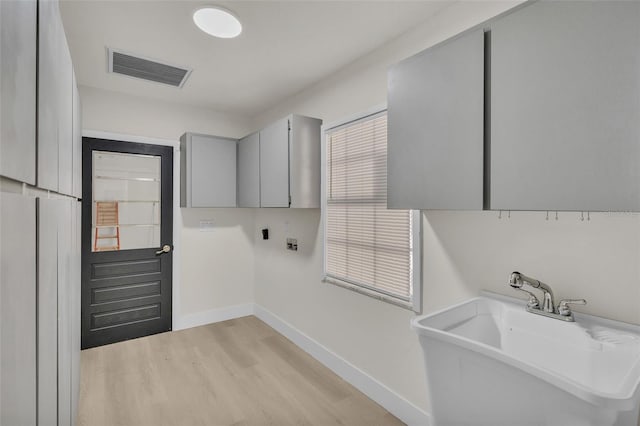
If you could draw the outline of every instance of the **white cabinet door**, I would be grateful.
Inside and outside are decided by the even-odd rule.
[[[77,84],[75,73],[73,73],[72,95],[73,109],[72,113],[73,121],[72,164],[73,173],[72,182],[72,195],[77,198],[82,198],[82,116],[80,96]]]
[[[72,287],[71,281],[72,247],[71,225],[72,215],[72,202],[68,200],[59,200],[60,218],[58,222],[58,251],[57,255],[58,263],[58,369],[58,426],[70,426],[71,422],[71,349],[72,305],[70,296]]]
[[[237,173],[238,207],[260,207],[260,138],[259,133],[254,133],[238,141],[237,150]]]
[[[74,146],[73,123],[73,70],[70,53],[67,44],[62,25],[60,25],[61,32],[58,41],[59,58],[58,69],[59,74],[58,95],[58,192],[68,195],[73,195],[73,150]]]
[[[38,205],[38,348],[38,424],[43,425],[56,425],[58,420],[58,385],[57,381],[58,371],[58,257],[58,224],[60,220],[59,204],[61,200],[38,198]]]
[[[640,75],[640,2],[608,1],[571,1],[567,2],[539,1],[498,20],[491,27],[491,209],[519,210],[640,211]]]
[[[36,326],[36,202],[34,198],[0,192],[0,232],[2,236],[0,242],[0,425],[36,425],[36,396]]]
[[[25,0],[21,1],[0,1],[0,171],[0,175],[33,185],[36,181],[36,64],[37,30],[37,4],[35,0]]]
[[[236,159],[237,149],[237,140],[212,136],[187,133],[181,139],[181,207],[236,207],[236,195],[237,191],[236,180]]]
[[[58,190],[58,170],[59,162],[58,158],[59,152],[58,146],[59,128],[59,98],[60,94],[59,87],[60,74],[59,70],[60,56],[60,38],[63,32],[58,7],[58,2],[54,0],[41,1],[38,8],[39,18],[38,24],[39,30],[38,44],[39,48],[38,59],[38,144],[37,185],[41,188],[56,191]]]
[[[70,302],[71,342],[71,425],[75,426],[77,420],[79,399],[80,381],[80,362],[81,340],[81,202],[72,202],[72,207],[73,215],[72,222],[73,228],[71,233],[73,242],[72,255],[72,259],[71,263],[72,267],[69,298]]]
[[[464,210],[483,210],[484,137],[484,34],[481,29],[456,38],[424,51],[397,64],[390,71],[388,77],[388,184],[387,200],[389,208]]]
[[[289,207],[290,202],[289,195],[289,119],[285,118],[274,123],[260,131],[260,193],[261,207]]]

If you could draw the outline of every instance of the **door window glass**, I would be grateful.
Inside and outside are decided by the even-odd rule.
[[[109,251],[160,247],[161,160],[159,156],[98,151],[92,151],[92,251]]]

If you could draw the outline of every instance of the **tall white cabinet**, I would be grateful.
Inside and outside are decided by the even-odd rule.
[[[70,426],[75,424],[79,394],[80,324],[80,226],[81,166],[81,105],[71,59],[57,3],[53,0],[0,1],[0,245],[0,425],[47,425]]]

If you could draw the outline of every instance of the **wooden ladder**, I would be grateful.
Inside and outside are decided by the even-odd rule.
[[[94,252],[101,251],[107,251],[120,250],[119,214],[118,207],[118,202],[96,202],[96,220],[95,231]],[[115,240],[116,245],[99,246],[97,241],[106,239],[107,240]],[[115,232],[113,234],[101,235],[98,230],[105,228],[113,228]]]

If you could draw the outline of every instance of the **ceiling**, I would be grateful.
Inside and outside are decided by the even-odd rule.
[[[145,1],[61,0],[61,12],[79,84],[155,99],[201,106],[233,114],[253,116],[311,85],[426,20],[447,6],[451,1],[224,1],[209,3],[186,1]],[[146,57],[194,69],[182,89],[108,73],[106,46]],[[243,33],[236,39],[217,39],[198,30],[192,22],[192,11],[205,4],[215,4],[233,11],[243,23]]]

